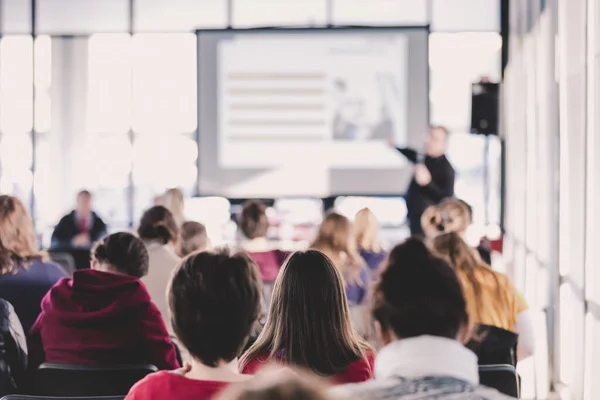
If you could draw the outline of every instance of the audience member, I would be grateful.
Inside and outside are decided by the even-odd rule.
[[[76,209],[62,218],[53,232],[51,242],[52,248],[59,249],[80,248],[89,249],[93,243],[106,234],[107,226],[99,216],[93,211],[92,204],[92,196],[90,192],[86,190],[82,190],[77,195]]]
[[[176,373],[162,372],[150,375],[133,387],[128,396],[129,400],[142,399],[146,400],[159,399],[199,400],[211,398],[230,383],[246,381],[251,377],[238,372],[237,358],[247,340],[252,327],[260,313],[260,280],[255,263],[247,256],[242,253],[231,255],[226,251],[196,253],[186,258],[174,274],[169,290],[169,304],[172,315],[172,324],[179,340],[192,356],[191,368]]]
[[[100,240],[92,250],[91,269],[76,271],[72,278],[61,280],[42,301],[42,313],[31,330],[29,344],[30,351],[29,368],[33,371],[43,362],[83,364],[152,364],[161,369],[171,369],[179,367],[176,357],[176,352],[160,314],[139,278],[148,273],[148,254],[141,240],[130,234],[122,232],[107,236]]]
[[[158,308],[170,332],[172,332],[168,310],[166,295],[167,286],[173,271],[181,260],[176,251],[179,235],[179,228],[171,212],[163,206],[154,206],[148,210],[142,215],[140,224],[138,228],[138,235],[144,242],[148,251],[149,257],[149,270],[147,275],[142,280],[146,286],[151,298]]]
[[[433,249],[441,256],[447,259],[456,271],[462,285],[467,304],[467,309],[472,323],[492,326],[519,333],[519,339],[517,351],[517,359],[524,359],[533,353],[533,330],[527,304],[523,297],[517,290],[506,275],[494,271],[480,259],[478,253],[462,240],[457,233],[452,232],[438,236],[433,241]]]
[[[184,211],[185,205],[183,192],[177,188],[172,188],[166,191],[162,199],[163,205],[165,207],[171,212],[176,223],[178,228],[182,226],[185,221]]]
[[[326,215],[319,229],[316,238],[310,247],[320,251],[329,257],[342,274],[345,284],[346,295],[349,303],[352,323],[357,331],[364,337],[369,337],[372,329],[369,314],[369,308],[371,279],[369,270],[358,252],[351,222],[344,216],[335,212],[331,212]]]
[[[244,384],[237,385],[233,385],[220,396],[217,398],[220,400],[327,400],[331,398],[326,394],[325,385],[313,376],[306,375],[290,369],[280,368],[279,369],[262,372],[255,378]]]
[[[269,226],[265,205],[261,202],[257,200],[245,202],[242,209],[239,220],[239,226],[242,233],[247,240],[241,242],[241,248],[247,252],[256,262],[260,270],[260,274],[263,282],[263,308],[265,312],[270,303],[274,283],[282,265],[289,253],[274,248],[267,238],[267,233]]]
[[[294,253],[283,266],[274,286],[273,297],[265,326],[257,340],[240,360],[240,371],[253,374],[269,362],[284,364],[304,368],[319,375],[330,377],[337,383],[361,382],[372,378],[373,351],[369,346],[353,329],[349,317],[348,303],[344,291],[343,280],[339,271],[323,253],[313,250]]]
[[[15,393],[22,388],[24,380],[27,362],[27,345],[24,331],[18,317],[15,312],[13,306],[7,301],[0,299],[0,397]]]
[[[210,244],[205,226],[199,222],[189,221],[182,224],[180,231],[179,250],[180,256],[184,257],[194,252],[209,250]]]
[[[432,255],[421,241],[413,238],[393,249],[387,264],[375,289],[373,315],[379,325],[381,339],[386,345],[378,354],[375,365],[375,381],[359,384],[347,385],[332,389],[332,393],[342,397],[357,399],[417,399],[421,400],[466,399],[497,400],[509,398],[496,391],[479,385],[477,357],[463,345],[470,336],[467,308],[460,284],[455,274],[445,261]]]
[[[22,202],[13,196],[0,195],[0,297],[13,305],[25,332],[29,330],[40,313],[40,304],[42,299],[53,285],[67,274],[58,266],[48,262],[47,256],[38,250],[36,242],[33,224],[31,218]]]
[[[377,280],[380,272],[379,270],[381,265],[385,259],[386,254],[382,247],[379,237],[379,231],[380,227],[374,214],[369,208],[363,208],[356,214],[354,224],[356,240],[360,255],[365,261],[371,272],[371,276],[373,280]]]

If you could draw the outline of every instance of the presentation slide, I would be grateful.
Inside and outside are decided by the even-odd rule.
[[[391,138],[399,145],[421,146],[427,123],[427,35],[424,30],[358,29],[317,30],[217,31],[200,32],[199,40],[200,175],[200,189],[202,193],[236,197],[324,196],[348,194],[399,194],[404,192],[413,167],[388,144]]]

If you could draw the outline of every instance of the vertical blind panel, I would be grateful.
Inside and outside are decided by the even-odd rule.
[[[500,29],[500,0],[433,0],[432,15],[432,19],[431,23],[433,31],[491,31],[498,32]]]
[[[332,0],[333,4],[332,17],[334,24],[341,25],[424,25],[429,23],[428,10],[428,0]]]
[[[238,27],[277,26],[309,26],[322,25],[326,24],[326,20],[327,8],[325,0],[237,0],[233,2],[233,26]]]
[[[25,34],[31,32],[31,0],[4,0],[2,1],[1,15],[2,33],[7,34]]]
[[[39,33],[44,33],[57,35],[66,34],[85,34],[97,32],[128,32],[129,8],[129,2],[125,0],[38,0],[38,15],[37,26]]]
[[[208,28],[222,28],[227,26],[227,0],[137,0],[134,4],[134,27],[136,31],[149,32],[190,32],[197,29]]]

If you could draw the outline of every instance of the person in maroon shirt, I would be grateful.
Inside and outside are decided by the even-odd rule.
[[[82,364],[151,364],[160,369],[179,368],[175,348],[170,340],[166,327],[156,306],[152,303],[149,295],[139,278],[147,273],[149,264],[147,251],[142,241],[129,233],[121,232],[104,237],[92,249],[91,269],[76,271],[72,278],[60,280],[42,300],[42,311],[31,330],[28,344],[30,352],[29,367],[32,372],[43,362]]]
[[[238,370],[237,358],[246,344],[252,328],[259,316],[261,291],[258,269],[254,261],[244,253],[230,254],[226,249],[213,252],[194,253],[184,260],[182,265],[175,271],[168,293],[173,328],[178,338],[192,357],[191,368],[185,368],[174,373],[164,371],[149,375],[132,388],[125,400],[160,400],[164,399],[195,400],[211,399],[229,384],[247,381],[251,376],[241,374]]]
[[[266,313],[271,299],[273,286],[282,265],[289,254],[273,247],[267,238],[267,233],[269,226],[265,205],[258,200],[250,200],[243,205],[239,220],[239,226],[242,233],[247,240],[243,242],[241,246],[257,263],[263,283],[263,312]]]
[[[355,383],[370,380],[373,376],[374,351],[353,329],[350,320],[348,303],[341,274],[329,258],[317,250],[310,250],[305,252],[296,252],[288,260],[281,270],[274,287],[272,300],[266,323],[259,337],[242,358],[240,362],[240,371],[252,374],[269,363],[283,364],[303,368],[322,376],[329,377],[335,383]]]

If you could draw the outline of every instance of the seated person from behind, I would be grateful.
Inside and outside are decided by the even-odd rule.
[[[296,252],[287,261],[281,270],[274,287],[273,296],[265,326],[256,341],[243,356],[240,362],[240,371],[253,374],[271,362],[303,368],[338,383],[362,382],[372,378],[374,352],[352,327],[342,276],[332,261],[319,251],[310,250],[305,252]]]
[[[97,214],[92,209],[92,196],[89,191],[83,190],[78,193],[77,198],[76,209],[62,218],[56,227],[52,235],[51,246],[54,249],[63,249],[78,248],[89,249],[91,245],[105,235],[107,230],[107,226]]]
[[[380,272],[380,268],[386,256],[379,239],[379,225],[373,212],[368,208],[362,208],[356,215],[354,225],[356,240],[360,255],[365,261],[371,273],[371,277],[374,281],[378,279]]]
[[[133,387],[126,399],[133,400],[142,399],[147,400],[158,399],[198,400],[210,399],[229,384],[245,381],[252,377],[238,373],[237,358],[248,340],[249,334],[260,313],[260,280],[255,263],[246,255],[242,253],[231,255],[225,250],[214,252],[201,252],[190,255],[174,273],[168,292],[173,327],[179,340],[190,354],[192,358],[191,367],[178,374],[167,372],[160,372],[148,376]]]
[[[263,299],[266,309],[270,302],[272,292],[273,284],[276,279],[282,265],[289,253],[274,248],[267,238],[267,232],[269,227],[269,223],[266,212],[266,206],[258,200],[252,200],[244,203],[239,220],[239,227],[246,240],[242,241],[241,248],[249,254],[257,263],[263,283]]]
[[[82,364],[151,364],[161,369],[173,369],[179,367],[174,346],[170,340],[166,327],[156,306],[152,302],[146,288],[139,279],[148,272],[148,254],[141,240],[129,233],[121,232],[103,237],[92,250],[91,269],[76,271],[71,279],[62,279],[42,301],[42,313],[31,330],[29,344],[30,355],[29,368],[34,371],[42,362]]]
[[[509,331],[517,333],[519,337],[517,349],[517,360],[523,359],[533,354],[534,348],[533,328],[527,304],[525,300],[506,275],[492,270],[490,266],[482,261],[475,249],[471,248],[457,233],[451,232],[436,237],[432,243],[432,248],[437,254],[446,259],[455,270],[463,288],[467,304],[467,309],[471,320],[474,325],[481,324],[500,328]]]
[[[0,297],[12,304],[20,320],[24,330],[27,333],[41,312],[40,304],[42,299],[54,284],[67,274],[58,266],[49,262],[46,254],[39,251],[36,241],[33,223],[31,218],[22,202],[13,196],[1,195],[0,200]]]
[[[182,224],[180,231],[179,247],[178,251],[180,256],[183,257],[195,252],[208,250],[211,246],[208,238],[206,229],[204,225],[200,223],[192,221],[187,221]]]
[[[27,362],[27,347],[25,335],[19,319],[10,303],[0,298],[0,397],[16,393],[18,389],[23,390],[23,386]]]
[[[332,389],[332,393],[342,397],[354,399],[390,399],[430,400],[458,399],[497,400],[510,399],[495,390],[479,385],[477,357],[463,345],[470,338],[469,318],[460,283],[454,272],[445,261],[432,255],[423,243],[416,239],[410,239],[392,250],[379,282],[375,287],[373,315],[379,326],[380,337],[385,346],[380,351],[375,362],[375,380],[361,384],[347,385]]]

